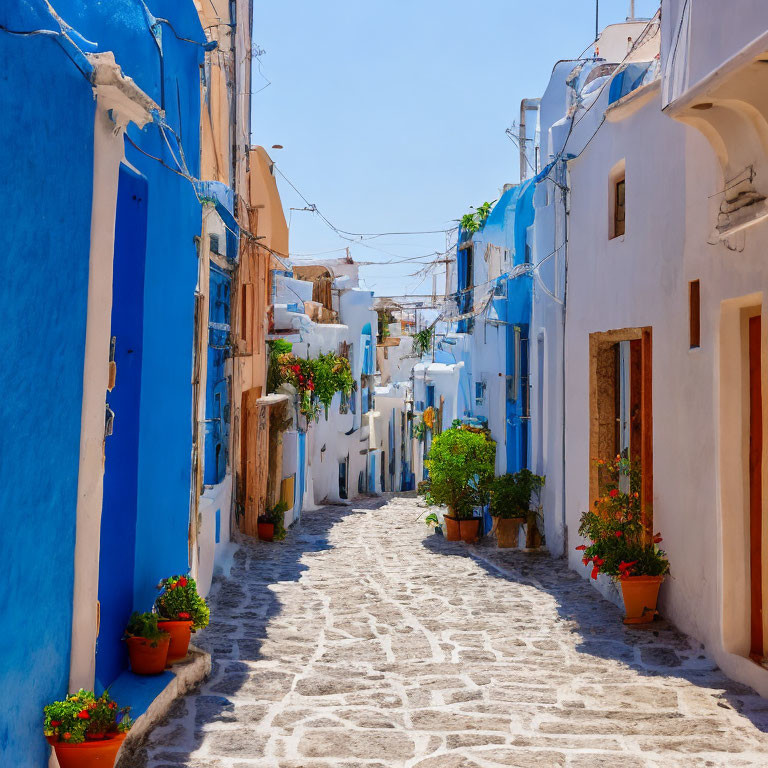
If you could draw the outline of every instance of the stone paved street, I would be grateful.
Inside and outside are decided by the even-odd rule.
[[[718,672],[697,644],[661,622],[646,630],[624,628],[618,610],[561,562],[544,555],[496,549],[492,541],[471,549],[431,534],[418,516],[423,510],[415,498],[395,497],[357,502],[350,508],[330,507],[307,515],[283,543],[248,542],[239,550],[230,580],[215,585],[211,626],[195,640],[215,658],[211,678],[195,693],[177,702],[169,718],[151,733],[145,745],[121,761],[121,768],[363,768],[488,768],[502,766],[591,768],[596,767],[768,766],[768,702]]]

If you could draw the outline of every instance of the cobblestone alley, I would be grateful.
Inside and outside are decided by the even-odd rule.
[[[230,579],[214,586],[211,626],[194,641],[214,656],[212,677],[195,693],[177,702],[166,722],[152,732],[144,746],[121,760],[120,768],[363,768],[466,768],[506,766],[589,767],[768,766],[768,703],[750,690],[725,678],[702,653],[699,645],[661,622],[646,630],[624,628],[619,610],[604,600],[576,574],[548,556],[496,549],[493,541],[471,549],[431,534],[418,515],[424,511],[415,498],[394,496],[309,513],[283,543],[248,542],[238,551]]]

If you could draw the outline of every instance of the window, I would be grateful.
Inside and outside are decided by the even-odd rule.
[[[624,236],[626,229],[626,184],[625,161],[623,159],[611,169],[609,176],[609,240]]]
[[[691,349],[701,347],[700,328],[700,280],[694,280],[689,283],[689,345]]]
[[[486,383],[485,381],[475,382],[475,406],[483,406],[485,401]]]
[[[434,407],[435,403],[435,385],[427,385],[426,390],[426,407]]]
[[[625,234],[625,178],[622,178],[615,183],[614,190],[615,199],[614,206],[614,237],[618,237]]]

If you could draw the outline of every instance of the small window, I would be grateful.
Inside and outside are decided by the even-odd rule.
[[[699,348],[701,344],[700,313],[700,280],[694,280],[689,283],[689,344],[690,348]]]
[[[483,406],[485,401],[486,382],[482,381],[475,383],[475,402],[476,406]]]
[[[426,407],[434,407],[435,403],[435,385],[427,385],[426,390]]]
[[[210,233],[209,237],[210,243],[210,251],[215,254],[220,254],[219,247],[220,249],[220,241],[219,234],[214,233]]]
[[[613,228],[613,237],[619,237],[625,235],[625,215],[626,211],[625,202],[625,177],[623,176],[614,182],[614,205]]]

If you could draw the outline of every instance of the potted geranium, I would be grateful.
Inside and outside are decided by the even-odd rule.
[[[537,511],[530,508],[534,494],[537,498],[545,481],[544,477],[536,475],[526,468],[516,473],[503,475],[493,480],[490,493],[491,503],[491,513],[494,518],[498,546],[503,548],[518,547],[519,526],[527,523],[526,546],[537,546],[540,539],[536,522]]]
[[[171,635],[158,627],[158,616],[153,613],[142,613],[134,612],[130,618],[125,631],[125,640],[128,647],[131,671],[139,675],[150,675],[162,673],[166,666]]]
[[[133,721],[127,716],[130,707],[119,708],[106,691],[98,698],[93,692],[80,689],[76,694],[69,694],[64,700],[54,702],[44,707],[44,733],[48,741],[54,748],[60,768],[112,767],[118,752]]]
[[[209,622],[210,613],[205,601],[197,592],[195,579],[182,575],[163,579],[158,585],[158,589],[162,590],[155,602],[155,608],[159,617],[158,627],[170,634],[170,642],[168,652],[167,663],[171,664],[186,657],[191,637],[191,632],[205,627]]]
[[[284,514],[289,508],[288,504],[283,501],[279,501],[272,509],[267,509],[263,515],[260,515],[257,521],[258,533],[258,539],[266,541],[281,540],[285,538],[286,534],[284,523]]]
[[[425,497],[427,504],[446,504],[449,512],[444,517],[446,538],[450,541],[463,540],[469,543],[477,540],[480,520],[474,517],[474,508],[484,503],[494,474],[495,444],[484,431],[452,427],[433,438],[427,463],[429,471],[429,490]]]
[[[594,502],[593,509],[582,514],[578,534],[590,540],[589,544],[580,545],[577,549],[583,552],[583,564],[592,565],[591,578],[596,579],[601,572],[609,575],[620,584],[623,594],[627,624],[652,622],[655,617],[659,590],[665,576],[669,571],[669,563],[665,554],[658,546],[662,539],[658,533],[651,537],[645,529],[640,499],[640,470],[637,464],[618,456],[612,461],[597,461],[598,468],[609,481],[604,484],[602,495]]]

